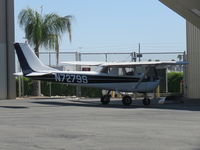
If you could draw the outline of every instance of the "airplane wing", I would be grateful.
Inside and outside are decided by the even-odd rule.
[[[188,64],[188,62],[182,61],[156,61],[140,62],[100,62],[90,61],[92,62],[88,61],[64,61],[66,62],[61,62],[62,64],[73,65],[90,66],[139,66],[144,65],[148,66],[150,65],[159,66],[176,65],[184,65]]]
[[[61,62],[61,64],[74,65],[88,66],[98,66],[103,64],[106,62],[102,62],[88,61],[63,61],[65,62]]]
[[[188,62],[180,61],[154,61],[156,62],[150,61],[152,62],[110,62],[102,64],[101,66],[142,66],[142,65],[146,66],[144,65],[149,66],[149,65],[152,66],[150,65],[156,66],[160,66],[175,65],[184,65],[188,64]]]

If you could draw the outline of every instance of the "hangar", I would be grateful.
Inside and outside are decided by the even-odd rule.
[[[160,0],[160,1],[173,10],[186,19],[186,26],[187,46],[187,57],[186,59],[189,63],[186,68],[185,75],[185,87],[184,85],[185,92],[184,92],[186,97],[191,98],[196,98],[194,99],[200,98],[200,91],[199,93],[200,85],[200,1],[198,0]]]
[[[187,60],[190,64],[186,67],[185,82],[185,96],[191,98],[200,98],[200,91],[199,93],[200,85],[200,58],[199,60],[200,52],[200,29],[199,31],[200,25],[200,0],[159,0],[164,4],[179,14],[187,20],[186,26],[187,32]],[[15,56],[13,48],[14,36],[14,0],[0,0],[0,23],[1,21],[0,28],[0,66],[1,70],[0,77],[0,99],[12,99],[16,97],[15,81],[15,77],[12,75],[15,71]]]

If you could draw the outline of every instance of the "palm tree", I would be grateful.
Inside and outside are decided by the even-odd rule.
[[[26,8],[28,9],[23,9],[19,14],[18,16],[20,27],[24,29],[25,33],[25,37],[28,41],[28,43],[34,47],[34,51],[39,58],[39,48],[42,46],[46,47],[44,48],[49,48],[56,49],[56,51],[59,51],[58,44],[58,39],[61,38],[62,34],[66,32],[68,33],[69,39],[71,43],[71,21],[73,17],[70,15],[62,17],[54,13],[43,15],[34,10],[30,8]],[[40,95],[40,91],[37,90],[37,93],[35,90],[34,95]],[[39,84],[37,81],[37,85],[39,88]]]

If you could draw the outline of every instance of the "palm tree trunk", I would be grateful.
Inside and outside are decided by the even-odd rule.
[[[37,80],[33,81],[33,96],[41,96],[41,85],[40,81],[35,81]],[[37,44],[36,47],[34,49],[37,56],[39,59],[39,47]]]
[[[34,49],[36,55],[39,59],[39,45],[37,43]]]
[[[40,81],[33,80],[33,96],[41,96],[41,86]]]
[[[59,46],[58,35],[56,35],[56,41],[55,45],[56,57],[56,64],[58,67],[59,61]]]

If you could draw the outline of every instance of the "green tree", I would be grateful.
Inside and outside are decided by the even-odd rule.
[[[58,42],[58,38],[62,38],[61,37],[64,32],[68,33],[69,39],[71,42],[71,22],[73,17],[70,15],[62,17],[54,13],[43,15],[34,10],[30,8],[26,8],[28,9],[23,9],[19,14],[18,16],[20,27],[24,29],[25,33],[25,37],[28,41],[29,44],[34,47],[34,51],[39,58],[39,48],[42,46],[56,50],[57,53],[59,53]],[[40,95],[40,90],[36,90],[40,87],[39,81],[34,84],[34,95]]]

